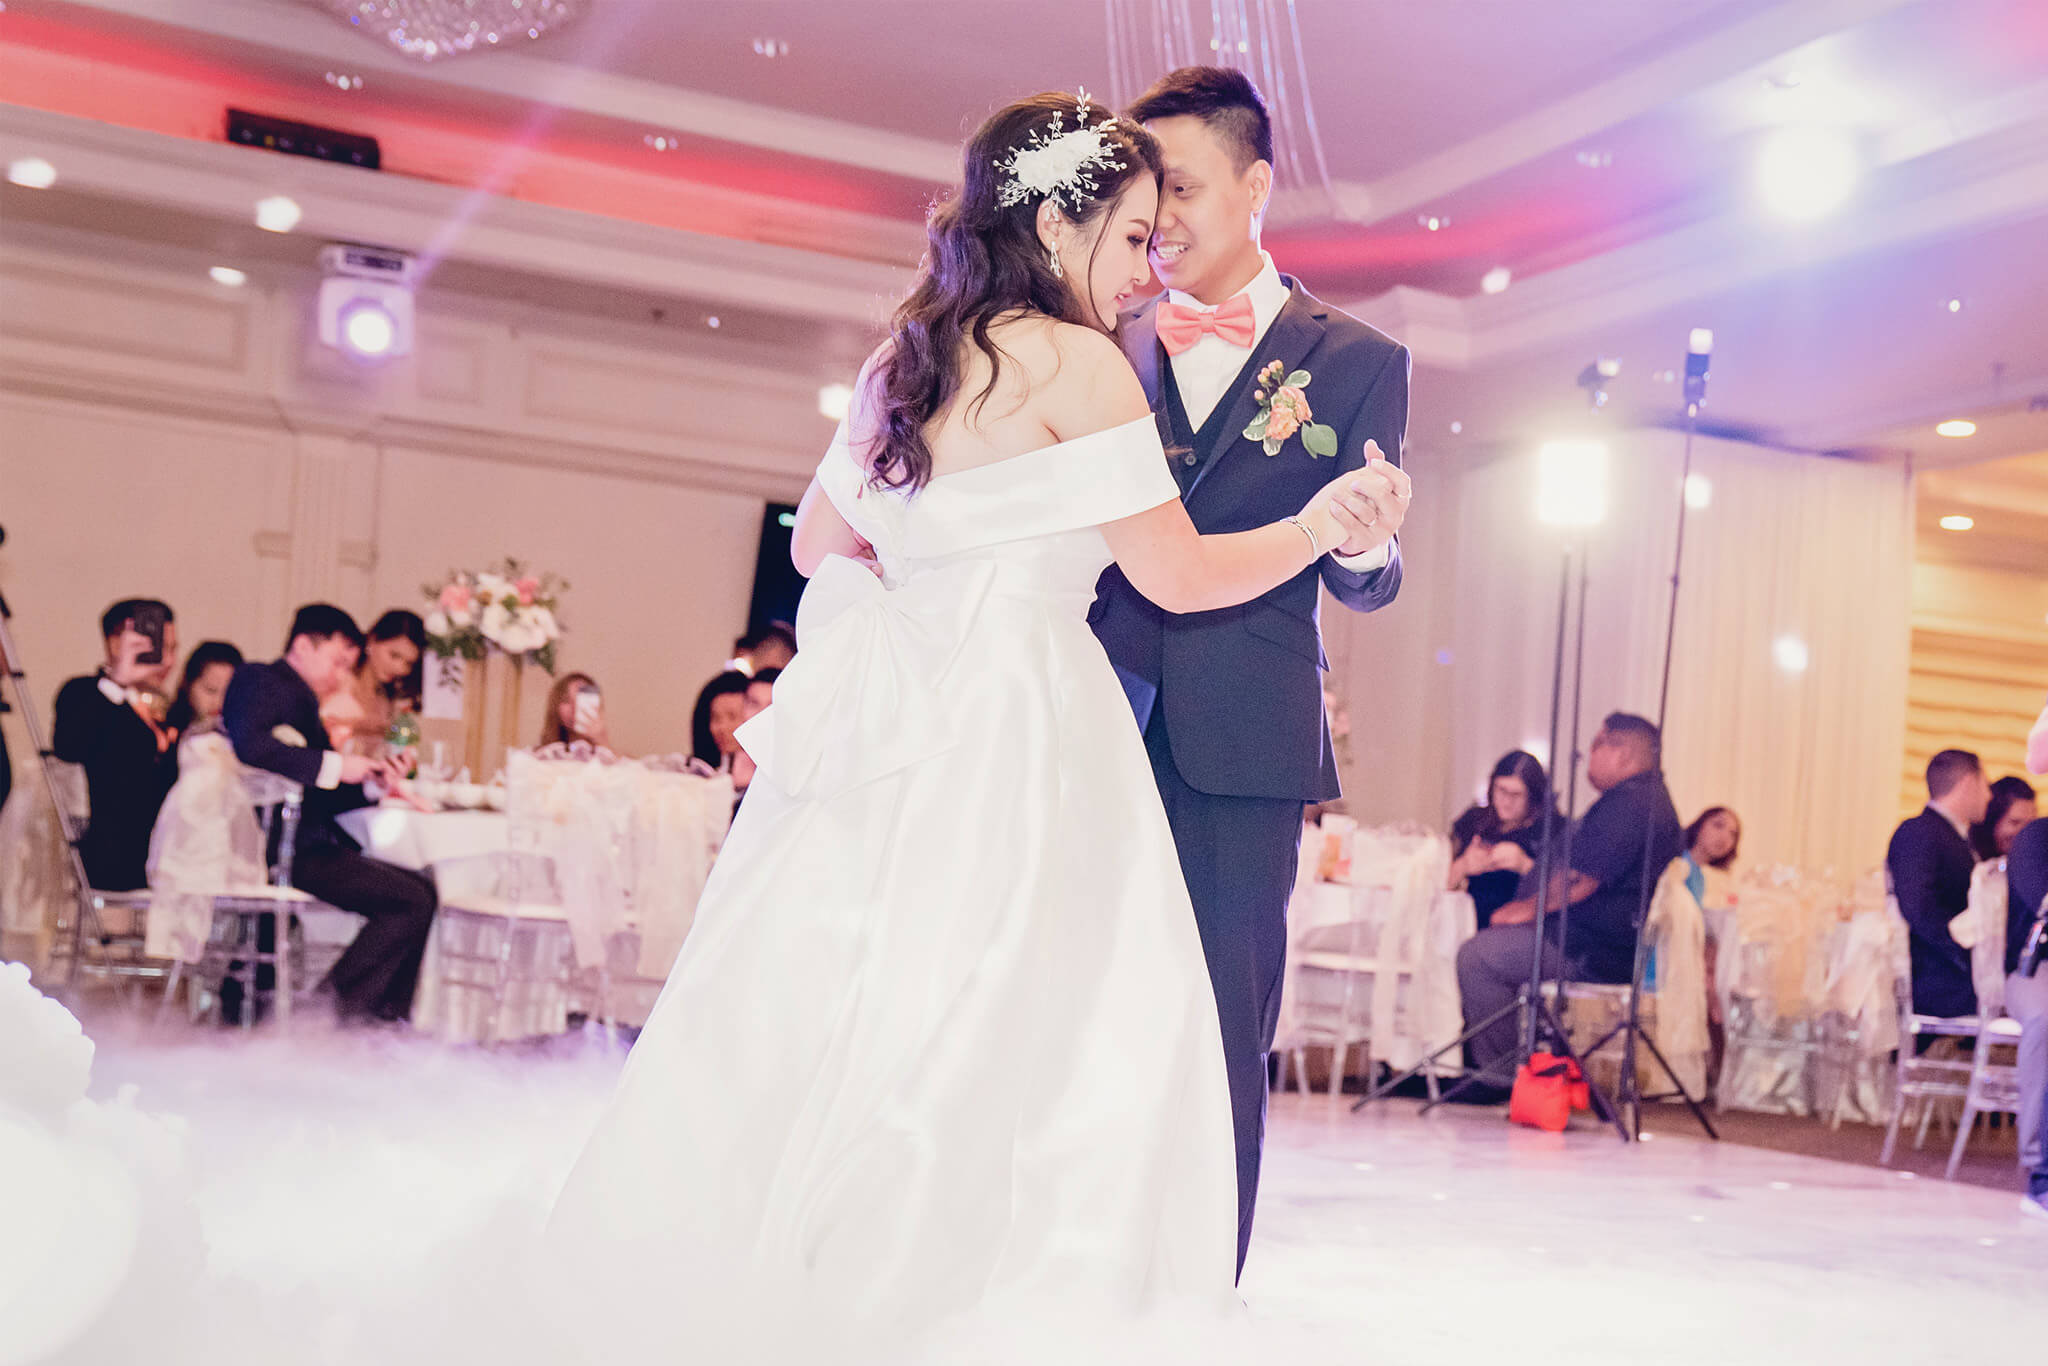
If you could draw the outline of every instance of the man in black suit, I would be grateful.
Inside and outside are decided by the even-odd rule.
[[[71,679],[60,689],[55,702],[52,748],[57,758],[84,768],[90,803],[89,821],[79,843],[90,885],[102,891],[131,891],[146,887],[149,842],[158,813],[177,775],[176,734],[163,723],[162,691],[176,659],[176,623],[168,605],[152,599],[126,599],[111,606],[100,620],[106,660],[98,673]]]
[[[1625,712],[1607,716],[1587,753],[1588,783],[1601,794],[1572,830],[1569,866],[1552,875],[1550,889],[1540,897],[1533,873],[1524,883],[1524,894],[1496,911],[1489,925],[1459,948],[1457,966],[1464,1017],[1469,1028],[1511,1004],[1528,980],[1541,921],[1547,972],[1567,969],[1577,980],[1614,984],[1632,980],[1644,881],[1652,884],[1683,850],[1683,831],[1661,770],[1661,734],[1651,721]],[[1513,1083],[1509,1064],[1517,1049],[1519,1022],[1510,1014],[1472,1039],[1473,1064],[1497,1087]]]
[[[1925,811],[1899,825],[1889,845],[1886,867],[1892,890],[1908,929],[1914,1012],[1922,1015],[1948,1018],[1974,1015],[1978,1010],[1969,952],[1952,937],[1948,923],[1967,909],[1975,857],[1968,838],[1969,827],[1984,820],[1991,793],[1977,755],[1960,749],[1936,753],[1925,772],[1930,801]]]
[[[2048,819],[2038,819],[2020,831],[2007,858],[2008,925],[2005,964],[2008,975],[2005,998],[2007,1011],[2021,1024],[2022,1033],[2017,1052],[2019,1098],[2017,1111],[2020,1160],[2028,1175],[2022,1210],[2036,1217],[2048,1218],[2048,965],[2021,956],[2030,945],[2036,920],[2048,910]]]
[[[1127,111],[1161,142],[1167,168],[1150,260],[1169,293],[1126,319],[1123,344],[1150,400],[1191,520],[1202,534],[1242,531],[1288,517],[1338,474],[1373,467],[1336,509],[1348,537],[1297,578],[1243,607],[1170,615],[1140,595],[1119,569],[1105,572],[1089,617],[1133,704],[1172,828],[1215,990],[1234,1111],[1241,1269],[1252,1223],[1263,1135],[1268,1056],[1277,1022],[1286,943],[1285,914],[1297,860],[1304,803],[1334,800],[1341,792],[1323,699],[1319,606],[1323,586],[1351,611],[1372,611],[1393,601],[1402,579],[1397,533],[1411,492],[1399,462],[1408,408],[1409,353],[1395,341],[1319,301],[1278,271],[1259,241],[1273,180],[1273,134],[1263,98],[1241,72],[1193,66],[1165,77]],[[1291,384],[1279,414],[1278,387],[1260,379],[1274,365]]]
[[[249,664],[237,671],[225,698],[222,722],[241,763],[290,778],[304,789],[304,805],[292,873],[293,884],[327,904],[365,916],[367,923],[331,971],[326,983],[342,1019],[397,1021],[407,1018],[437,905],[435,885],[426,875],[365,857],[334,819],[342,812],[372,803],[398,779],[383,760],[332,751],[319,715],[320,700],[350,679],[363,643],[362,633],[347,613],[328,604],[312,604],[297,611],[283,658],[270,664]]]

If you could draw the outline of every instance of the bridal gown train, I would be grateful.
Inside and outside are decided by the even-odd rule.
[[[992,464],[940,476],[914,497],[871,488],[841,433],[818,471],[831,502],[878,554],[885,580],[847,559],[828,559],[807,589],[799,616],[800,656],[778,681],[774,706],[739,732],[761,769],[725,845],[689,937],[608,1109],[559,1198],[547,1232],[549,1274],[580,1331],[613,1334],[607,1355],[652,1313],[671,1345],[739,1353],[794,1324],[890,1355],[947,1325],[1080,1309],[1127,1320],[1165,1305],[1234,1305],[1235,1185],[1229,1102],[1211,986],[1168,825],[1129,705],[1084,616],[1110,554],[1099,526],[1178,497],[1150,417]]]

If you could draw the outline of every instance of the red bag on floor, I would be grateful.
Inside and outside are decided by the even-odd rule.
[[[1518,1072],[1512,1089],[1509,1116],[1512,1121],[1551,1132],[1561,1132],[1567,1127],[1573,1108],[1590,1108],[1590,1090],[1576,1061],[1537,1051]]]

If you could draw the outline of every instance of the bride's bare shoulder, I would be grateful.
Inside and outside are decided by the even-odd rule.
[[[1149,405],[1135,373],[1116,340],[1105,333],[1083,326],[1061,323],[1053,338],[1060,360],[1056,375],[1043,392],[1046,425],[1060,440],[1071,440],[1106,428],[1122,425],[1149,414]]]

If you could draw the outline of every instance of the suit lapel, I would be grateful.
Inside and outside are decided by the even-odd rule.
[[[1220,400],[1196,442],[1203,460],[1187,489],[1190,498],[1228,452],[1250,444],[1241,434],[1256,414],[1260,403],[1255,397],[1257,372],[1277,359],[1290,371],[1298,367],[1325,335],[1323,308],[1295,282],[1290,281],[1291,296],[1269,329],[1256,344],[1231,389]],[[1308,397],[1314,406],[1313,390]]]

